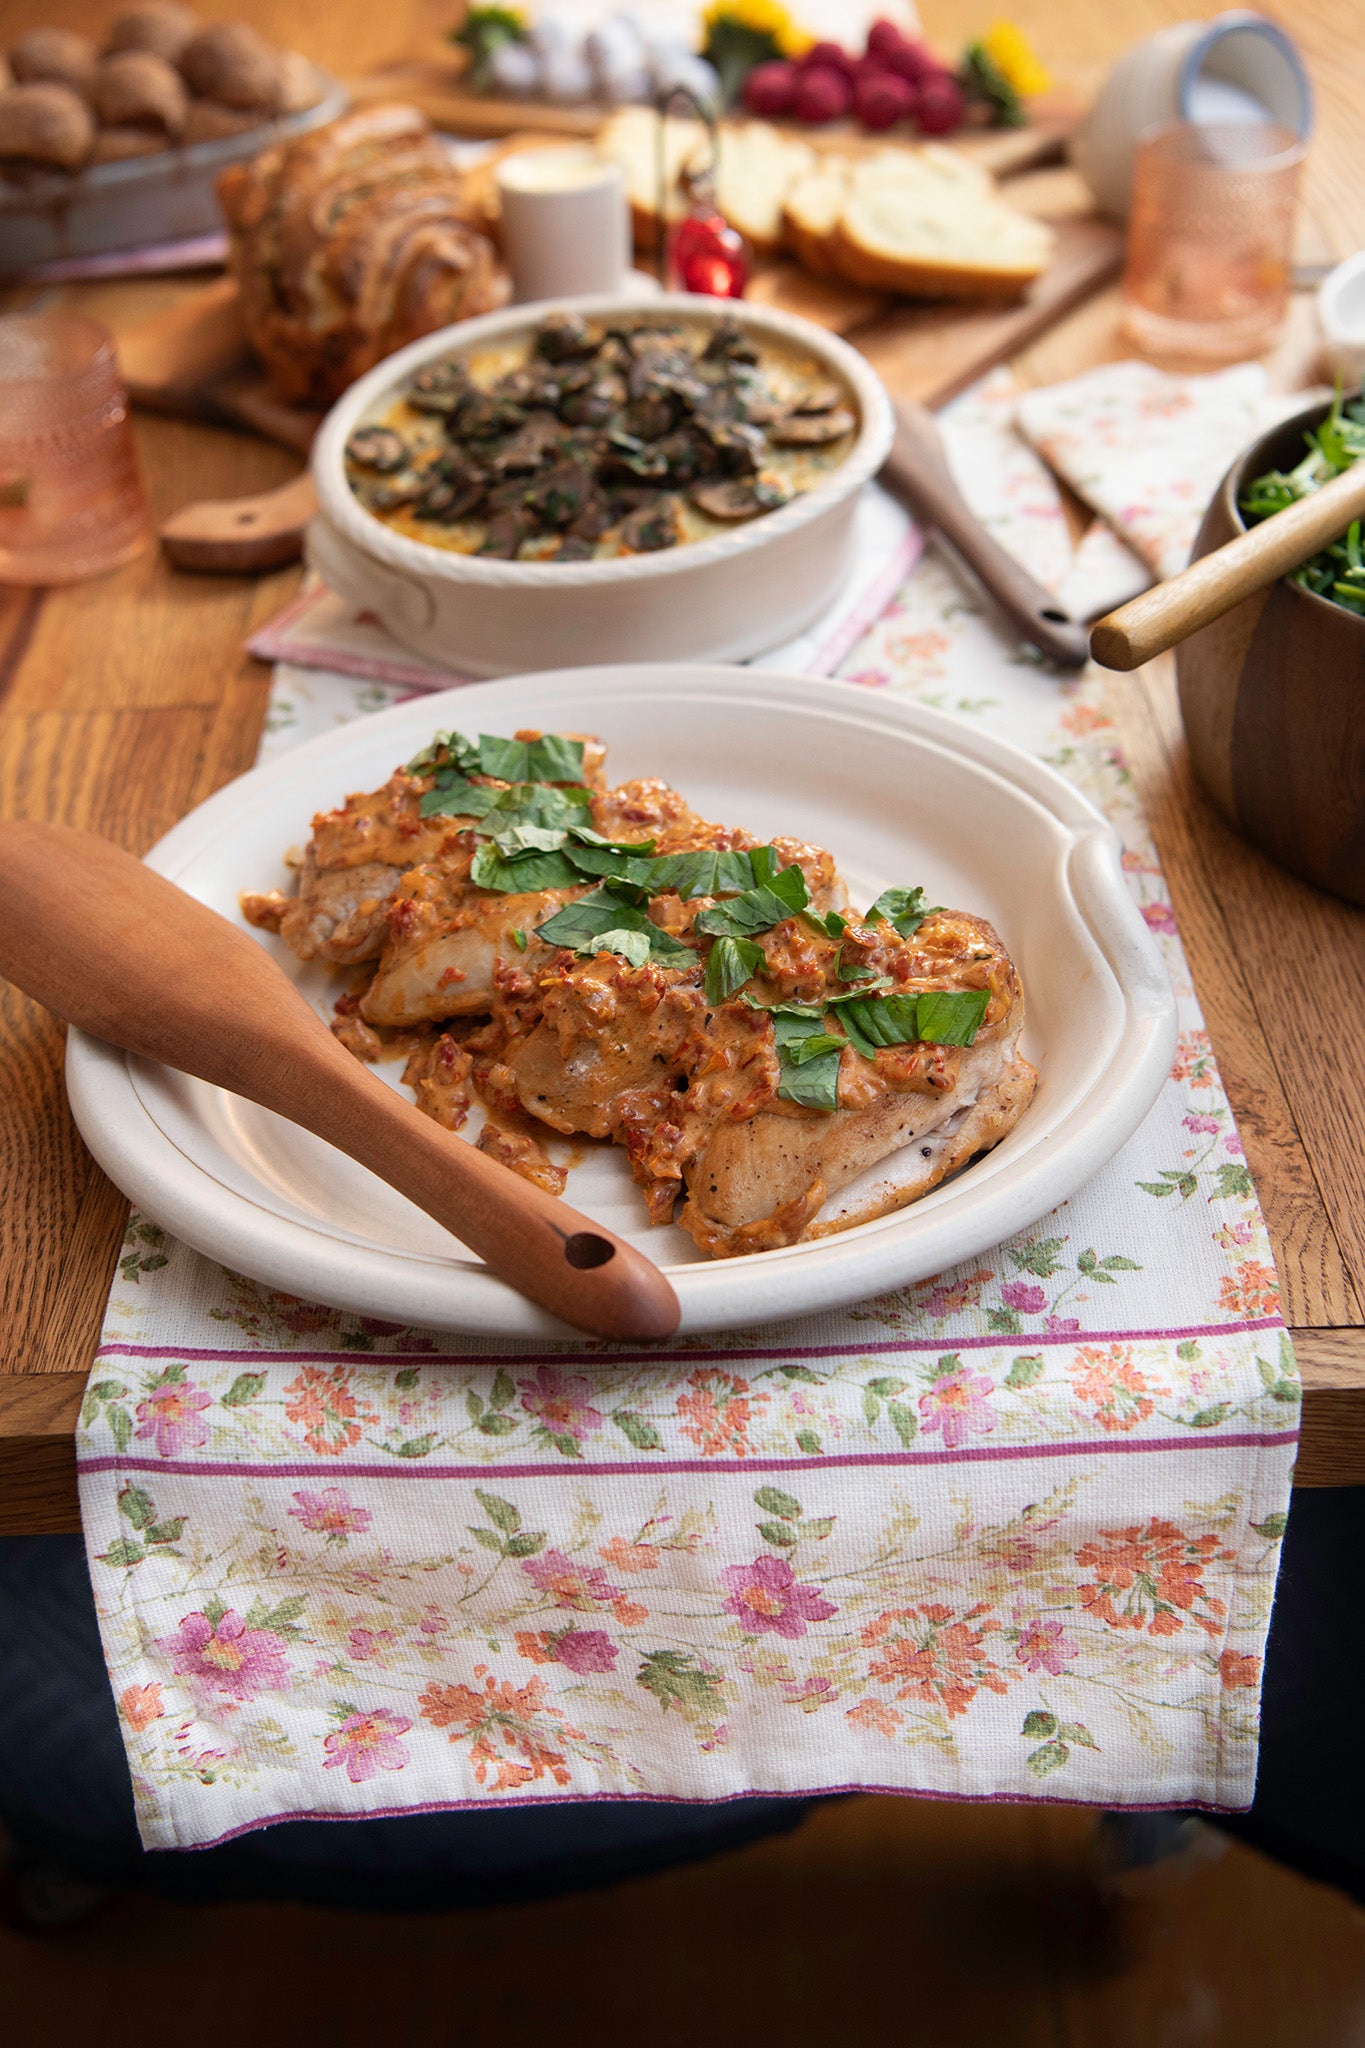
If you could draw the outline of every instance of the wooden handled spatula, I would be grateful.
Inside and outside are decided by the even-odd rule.
[[[580,1330],[615,1339],[660,1339],[676,1330],[681,1310],[672,1286],[652,1262],[619,1238],[432,1122],[347,1052],[260,943],[113,844],[93,834],[31,822],[0,824],[0,973],[67,1021],[114,1045],[189,1073],[275,1111],[356,1159],[449,1230],[507,1284]]]

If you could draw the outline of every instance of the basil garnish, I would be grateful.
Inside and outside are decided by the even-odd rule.
[[[522,893],[551,889],[572,888],[581,885],[582,878],[561,851],[529,849],[504,858],[494,843],[486,841],[478,846],[471,865],[470,879],[477,887],[500,893]]]
[[[933,991],[868,997],[856,996],[835,999],[834,1007],[855,1048],[870,1058],[878,1048],[917,1042],[970,1046],[978,1032],[990,1000],[987,990]]]
[[[748,851],[709,849],[662,856],[654,862],[650,883],[651,895],[674,890],[684,901],[706,896],[728,895],[751,889],[757,880],[753,858]]]
[[[893,887],[884,891],[870,908],[865,921],[869,923],[880,917],[886,919],[903,939],[911,937],[925,918],[943,906],[926,906],[924,889],[920,887],[913,888]]]
[[[799,866],[793,864],[759,881],[758,885],[701,911],[696,918],[696,930],[714,936],[750,936],[767,930],[788,917],[806,908],[809,898],[803,874]],[[755,849],[751,857],[757,874],[760,854],[771,854],[772,848]]]
[[[406,764],[406,772],[411,775],[450,772],[457,769],[467,773],[477,771],[479,766],[478,748],[457,731],[445,730],[435,732],[431,741]],[[444,752],[448,758],[448,763],[441,763],[438,757]]]
[[[770,1013],[777,1045],[780,1073],[777,1095],[813,1108],[829,1110],[836,1109],[840,1059],[845,1041],[825,1031],[820,1011],[794,1006],[779,1006]]]
[[[705,993],[708,1004],[718,1006],[745,984],[752,975],[767,964],[763,950],[756,942],[745,938],[723,936],[715,940],[707,960],[705,980]]]
[[[625,893],[605,885],[569,903],[536,928],[539,936],[548,942],[587,956],[602,950],[620,950],[619,946],[607,946],[606,940],[618,940],[625,933],[642,935],[648,944],[648,957],[665,966],[676,967],[696,965],[696,952],[658,927]]]
[[[481,734],[478,743],[478,763],[480,772],[508,782],[536,782],[582,784],[584,747],[582,742],[551,733],[533,741],[519,741]]]

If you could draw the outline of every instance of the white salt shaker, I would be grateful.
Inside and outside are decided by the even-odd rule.
[[[495,176],[500,196],[503,246],[512,279],[514,301],[521,302],[591,293],[619,293],[625,284],[631,256],[630,216],[620,167],[598,156],[588,144],[565,144],[514,153],[497,166]]]

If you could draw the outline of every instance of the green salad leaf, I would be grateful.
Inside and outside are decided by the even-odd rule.
[[[1255,524],[1307,496],[1350,468],[1365,452],[1365,400],[1344,401],[1339,387],[1327,415],[1317,428],[1306,432],[1307,453],[1291,471],[1268,471],[1252,481],[1239,496],[1239,507],[1249,524]],[[1303,563],[1288,579],[1356,614],[1365,617],[1365,557],[1362,552],[1360,522],[1353,522],[1341,537]]]

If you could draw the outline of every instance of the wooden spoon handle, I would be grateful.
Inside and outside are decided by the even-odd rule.
[[[0,973],[66,1020],[113,1045],[182,1070],[278,1112],[355,1158],[453,1232],[503,1280],[566,1321],[599,1336],[632,1339],[666,1338],[681,1315],[675,1293],[657,1266],[624,1241],[433,1123],[344,1050],[262,944],[106,840],[60,826],[17,821],[0,826],[0,870],[6,882],[0,928]]]
[[[1365,462],[1359,463],[1309,496],[1283,509],[1095,623],[1090,646],[1095,661],[1112,670],[1131,671],[1198,631],[1295,568],[1345,533],[1354,520],[1365,517]]]
[[[1089,651],[1085,626],[1065,612],[1052,595],[1000,546],[966,501],[950,472],[936,421],[925,408],[898,401],[894,444],[880,473],[880,481],[907,501],[918,517],[936,529],[970,567],[1029,642],[1060,667],[1075,668],[1084,665]]]
[[[232,499],[199,501],[183,506],[160,525],[159,534],[165,554],[179,568],[221,573],[249,573],[271,569],[299,559],[302,552],[304,529],[318,507],[312,477],[306,470],[272,491]]]

